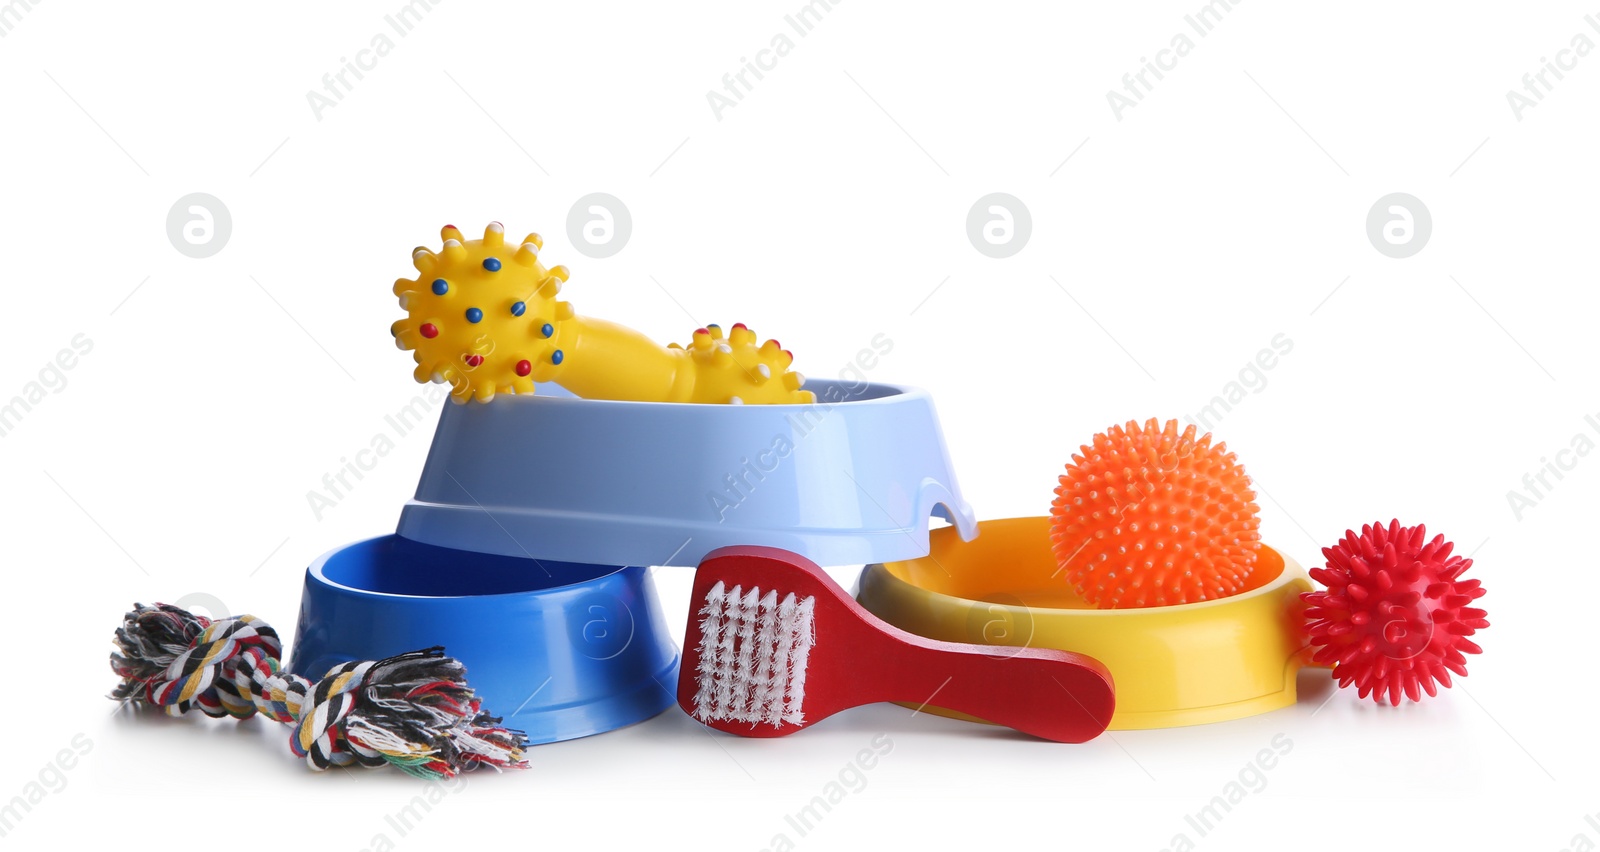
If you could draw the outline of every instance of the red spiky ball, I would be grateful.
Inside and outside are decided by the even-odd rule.
[[[1180,433],[1175,419],[1162,426],[1153,417],[1141,427],[1135,420],[1094,436],[1092,445],[1081,447],[1060,478],[1051,512],[1051,535],[1056,561],[1081,598],[1103,609],[1175,605],[1225,597],[1243,591],[1256,566],[1259,549],[1258,510],[1248,476],[1224,443],[1213,445],[1210,433],[1197,439],[1193,424]]]
[[[1437,694],[1435,682],[1451,687],[1450,672],[1466,677],[1465,654],[1481,654],[1481,648],[1467,637],[1488,626],[1485,610],[1467,606],[1485,593],[1478,579],[1460,580],[1473,560],[1452,554],[1453,545],[1440,534],[1427,541],[1424,524],[1405,528],[1395,519],[1388,525],[1365,525],[1359,535],[1350,530],[1336,546],[1322,549],[1328,565],[1308,572],[1328,589],[1304,594],[1305,617],[1316,664],[1333,665],[1333,676],[1342,688],[1355,684],[1361,697],[1398,705],[1402,694],[1414,701]]]

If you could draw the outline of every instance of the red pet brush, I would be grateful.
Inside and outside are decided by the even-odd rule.
[[[1473,560],[1452,554],[1453,546],[1440,535],[1427,541],[1424,526],[1402,527],[1396,519],[1387,527],[1377,524],[1363,526],[1360,535],[1348,530],[1340,543],[1322,551],[1328,565],[1308,572],[1328,590],[1302,594],[1308,606],[1305,616],[1316,663],[1333,666],[1333,675],[1342,687],[1356,685],[1360,696],[1397,705],[1402,694],[1414,701],[1438,694],[1434,681],[1451,686],[1450,673],[1467,676],[1465,654],[1480,654],[1482,649],[1467,637],[1488,626],[1485,610],[1467,606],[1485,593],[1478,580],[1460,580]]]
[[[1045,739],[1064,742],[1085,742],[1107,729],[1114,707],[1114,691],[1108,670],[1092,658],[1057,650],[981,646],[927,640],[886,624],[866,611],[813,562],[787,551],[761,547],[728,547],[712,552],[698,567],[691,599],[700,609],[690,614],[678,692],[679,705],[694,718],[717,730],[755,738],[787,735],[845,709],[874,702],[889,701],[951,709]]]

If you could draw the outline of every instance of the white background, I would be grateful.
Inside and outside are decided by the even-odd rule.
[[[1595,210],[1598,56],[1586,56],[1518,119],[1505,94],[1590,27],[1591,4],[1239,4],[1204,38],[1183,21],[1202,2],[915,7],[844,0],[718,120],[705,95],[787,27],[801,0],[624,8],[444,3],[401,38],[384,21],[400,4],[17,3],[1,28],[0,232],[6,233],[0,401],[22,393],[78,334],[94,347],[0,442],[8,694],[0,800],[19,794],[80,733],[93,747],[4,839],[19,846],[219,841],[367,846],[383,835],[403,849],[438,844],[767,848],[781,832],[803,849],[897,845],[1164,849],[1182,832],[1199,848],[1563,848],[1600,839],[1593,771],[1593,536],[1600,458],[1583,458],[1519,519],[1506,496],[1582,433],[1596,443]],[[1492,624],[1462,686],[1424,704],[1382,709],[1306,674],[1299,706],[1229,724],[1108,735],[1078,747],[1035,742],[887,706],[858,709],[779,742],[708,735],[675,708],[645,725],[534,750],[529,772],[473,776],[403,838],[384,821],[420,790],[394,771],[314,775],[290,758],[277,725],[111,715],[108,638],[128,603],[205,594],[291,630],[304,566],[322,551],[391,529],[427,451],[426,429],[406,439],[319,521],[306,499],[420,390],[385,330],[399,314],[388,288],[448,220],[475,236],[489,219],[546,236],[545,258],[572,267],[568,296],[579,309],[672,341],[706,321],[744,321],[794,350],[803,372],[833,376],[880,332],[896,344],[871,377],[930,388],[967,496],[983,518],[1043,513],[1069,453],[1114,421],[1194,414],[1280,332],[1295,344],[1259,387],[1215,426],[1261,487],[1264,539],[1309,564],[1348,527],[1395,517],[1444,533],[1475,558]],[[1410,259],[1384,257],[1364,233],[1368,208],[1391,191],[1414,194],[1432,211],[1432,240]],[[984,257],[966,239],[967,210],[989,192],[1012,193],[1032,212],[1032,240],[1010,259]],[[634,221],[631,242],[607,260],[584,257],[565,234],[572,202],[597,190],[623,199]],[[167,239],[168,208],[191,191],[221,198],[233,217],[230,241],[210,259],[184,257]],[[1184,823],[1280,733],[1294,748],[1207,837]],[[807,837],[785,823],[882,732],[894,748]],[[1119,122],[1105,95],[1183,30],[1196,46]],[[306,97],[382,31],[395,45],[320,118]],[[680,636],[691,571],[657,571],[669,619]]]

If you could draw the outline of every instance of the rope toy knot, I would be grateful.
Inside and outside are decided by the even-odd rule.
[[[281,669],[282,641],[268,624],[250,615],[212,620],[169,605],[135,605],[116,632],[111,668],[122,680],[109,696],[116,700],[159,707],[176,716],[196,707],[208,716],[246,719],[258,713],[291,726],[290,750],[317,771],[331,766],[392,764],[415,776],[448,778],[476,767],[525,768],[526,736],[500,725],[500,719],[482,711],[481,702],[465,681],[466,667],[436,647],[374,661],[356,661],[336,666],[316,682]]]

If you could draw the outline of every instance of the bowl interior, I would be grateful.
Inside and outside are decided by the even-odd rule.
[[[883,566],[892,576],[927,591],[961,599],[996,601],[1002,600],[1025,607],[1074,610],[1100,610],[1079,596],[1057,567],[1047,530],[1037,518],[1019,518],[984,522],[985,533],[972,542],[963,542],[948,529],[936,530],[930,537],[930,558],[887,563]],[[1265,545],[1259,550],[1258,565],[1238,595],[1266,586],[1278,578],[1284,569],[1283,556]],[[963,548],[964,554],[954,554],[954,548]]]
[[[330,583],[353,590],[382,595],[425,597],[458,597],[538,592],[594,580],[623,570],[617,566],[577,563],[461,551],[418,542],[391,534],[332,553],[320,567],[321,576]]]
[[[888,383],[815,378],[807,377],[804,388],[813,392],[817,398],[816,403],[799,403],[765,406],[778,409],[803,408],[819,405],[847,404],[895,397],[906,393],[907,387]],[[597,408],[623,406],[649,408],[686,407],[715,416],[741,417],[737,412],[750,410],[730,406],[700,403],[667,403],[651,401],[588,399],[579,397],[556,383],[535,383],[533,394],[508,397],[517,401],[509,404],[526,404],[527,399],[560,399],[579,400],[581,404]]]

